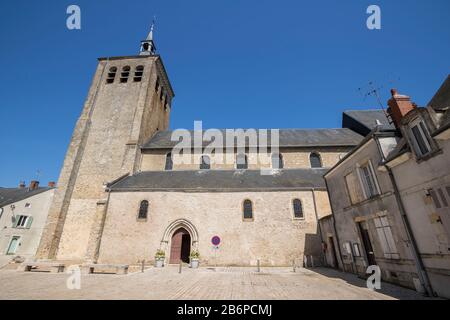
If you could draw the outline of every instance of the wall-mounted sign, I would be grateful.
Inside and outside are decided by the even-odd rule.
[[[213,236],[211,239],[211,243],[215,246],[219,246],[219,245],[221,242],[221,240],[219,236]]]

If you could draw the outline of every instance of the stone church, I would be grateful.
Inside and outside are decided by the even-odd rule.
[[[88,262],[134,264],[141,260],[153,261],[157,250],[165,251],[165,264],[188,262],[191,251],[199,251],[201,265],[244,266],[256,265],[259,259],[261,266],[284,266],[302,263],[305,255],[321,260],[322,248],[318,219],[331,213],[323,174],[362,140],[362,135],[348,128],[328,129],[279,129],[279,151],[269,154],[270,161],[264,164],[253,160],[255,156],[247,144],[244,153],[236,151],[233,163],[217,164],[208,160],[207,154],[189,164],[172,161],[172,149],[176,143],[171,138],[173,132],[168,130],[174,92],[161,57],[157,54],[151,31],[146,40],[142,41],[138,55],[100,58],[81,114],[77,122],[68,148],[36,258],[75,263]],[[214,246],[210,240],[215,236],[220,237],[220,244]],[[270,174],[261,174],[263,168],[275,167]]]

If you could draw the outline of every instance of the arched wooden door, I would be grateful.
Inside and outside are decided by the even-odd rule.
[[[188,231],[183,228],[179,228],[173,233],[171,241],[171,245],[170,258],[169,263],[173,264],[177,264],[181,261],[189,264],[189,258],[191,246],[191,237]]]

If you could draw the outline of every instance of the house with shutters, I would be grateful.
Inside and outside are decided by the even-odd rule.
[[[38,246],[47,217],[55,187],[53,181],[46,187],[39,187],[38,181],[32,181],[28,187],[22,182],[20,184],[18,188],[4,188],[0,187],[0,267],[14,260],[18,262],[34,257]]]
[[[320,223],[327,264],[365,277],[368,265],[378,265],[383,280],[410,287],[431,295],[450,297],[450,109],[450,82],[448,77],[426,107],[419,107],[411,101],[409,97],[392,90],[386,115],[388,123],[379,122],[374,126],[368,125],[363,112],[345,112],[344,122],[350,123],[355,130],[365,136],[358,146],[344,157],[324,175],[333,214],[321,219]]]

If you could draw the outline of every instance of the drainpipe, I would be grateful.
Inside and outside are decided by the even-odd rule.
[[[342,269],[340,270],[344,271],[344,266],[341,249],[339,238],[336,226],[335,211],[333,208],[333,206],[330,195],[330,189],[329,189],[327,181],[325,177],[323,177],[327,191],[327,193],[332,214],[333,227],[335,235],[337,245],[337,249],[342,266]],[[339,262],[338,260],[337,262],[336,260],[338,269],[340,269]]]
[[[411,243],[411,249],[417,270],[420,282],[425,289],[428,296],[435,296],[432,288],[423,262],[420,255],[418,248],[417,243],[414,237],[406,212],[394,175],[391,169],[384,163],[384,167],[386,168],[393,186],[395,197],[397,201],[403,222],[405,226],[407,236]]]

